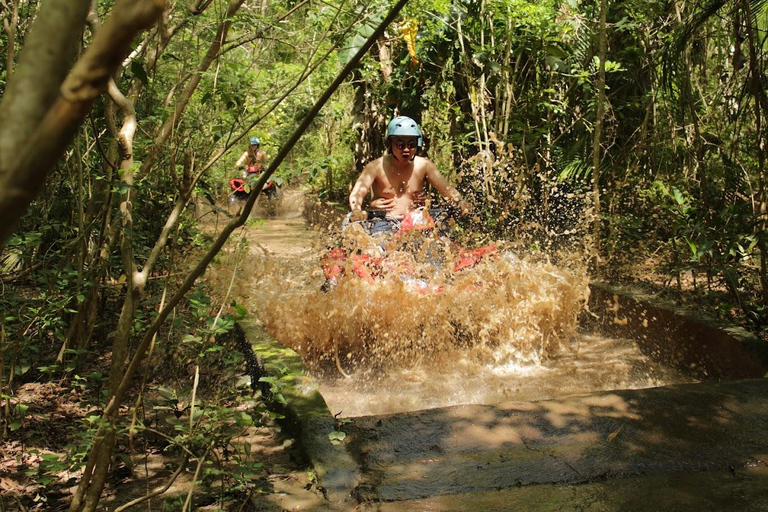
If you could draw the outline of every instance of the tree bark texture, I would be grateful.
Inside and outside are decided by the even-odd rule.
[[[21,151],[32,134],[57,98],[60,87],[77,56],[90,0],[73,0],[65,2],[53,0],[42,0],[37,16],[26,38],[25,44],[20,52],[18,66],[9,81],[0,108],[0,183],[4,182],[14,155]]]
[[[108,78],[120,65],[137,33],[151,26],[161,14],[164,7],[164,0],[120,0],[102,29],[95,35],[92,43],[75,65],[56,93],[59,83],[48,75],[65,74],[64,58],[77,44],[58,41],[59,33],[66,32],[71,39],[76,32],[78,41],[84,25],[90,2],[81,0],[71,2],[51,2],[51,12],[58,12],[62,5],[77,6],[78,10],[71,12],[65,9],[55,27],[41,22],[50,19],[44,4],[20,56],[20,61],[0,108],[0,220],[0,247],[4,246],[12,234],[14,226],[29,204],[39,192],[52,165],[64,152],[97,97],[106,87]],[[62,19],[70,20],[64,27]]]

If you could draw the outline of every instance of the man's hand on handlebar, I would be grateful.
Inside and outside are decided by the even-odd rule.
[[[393,210],[396,204],[395,198],[377,198],[372,200],[369,205],[371,209],[384,210]]]

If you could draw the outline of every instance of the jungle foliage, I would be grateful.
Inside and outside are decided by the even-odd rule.
[[[318,196],[343,203],[363,163],[383,153],[386,121],[395,114],[415,117],[425,131],[425,152],[475,205],[474,226],[495,237],[519,240],[528,250],[583,250],[601,276],[618,279],[653,276],[676,290],[718,295],[723,311],[759,331],[768,325],[768,275],[766,161],[768,106],[765,71],[768,28],[763,0],[710,0],[703,2],[632,0],[605,2],[605,59],[600,59],[600,1],[573,0],[412,0],[295,144],[275,175],[287,185],[307,186]],[[198,284],[156,334],[162,341],[150,362],[135,350],[167,298],[181,287],[190,265],[211,241],[199,225],[201,213],[221,208],[248,136],[258,135],[267,154],[276,155],[344,65],[380,23],[391,4],[382,1],[167,0],[157,21],[135,38],[113,73],[106,93],[96,97],[60,158],[55,154],[44,187],[28,207],[0,252],[0,391],[3,403],[2,436],[9,436],[28,420],[27,405],[14,398],[17,385],[37,379],[93,389],[99,407],[130,383],[122,382],[128,363],[154,367],[165,361],[176,373],[223,364],[219,339],[244,312],[222,292]],[[25,50],[32,54],[35,18],[44,19],[49,0],[0,0],[4,29],[0,36],[0,113],[10,110],[16,72],[34,77],[34,62],[23,62]],[[108,440],[82,436],[55,462],[88,473],[98,458],[83,455],[99,443],[112,447],[128,421],[116,414]],[[94,0],[76,35],[71,61],[86,51],[120,1]],[[93,510],[102,488],[87,479],[72,510]],[[111,371],[83,373],[95,354],[111,353]],[[0,127],[0,169],[24,148],[6,142]],[[234,412],[219,408],[205,413],[222,419]],[[186,430],[181,444],[201,441]],[[162,390],[166,399],[178,398],[179,390]]]
[[[766,116],[765,70],[766,22],[764,1],[667,2],[623,1],[606,3],[606,55],[600,60],[600,2],[487,0],[475,2],[415,2],[388,48],[392,69],[371,70],[367,75],[368,108],[385,120],[392,110],[410,115],[423,122],[430,156],[453,175],[464,193],[473,197],[483,227],[502,237],[526,240],[531,246],[574,247],[567,242],[587,235],[594,269],[611,278],[640,277],[639,267],[679,290],[724,297],[724,311],[734,306],[738,317],[759,331],[765,325],[767,289],[765,156]],[[604,102],[600,100],[600,69],[604,71]],[[595,136],[599,118],[602,130]]]

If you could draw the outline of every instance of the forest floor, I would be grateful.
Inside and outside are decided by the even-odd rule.
[[[186,469],[174,476],[182,457],[160,436],[138,436],[134,451],[124,445],[118,446],[116,459],[98,509],[112,511],[167,485],[168,489],[153,499],[134,505],[131,510],[181,510],[188,498],[192,504],[190,510],[232,510],[257,511],[313,510],[322,504],[322,498],[314,488],[313,475],[295,456],[292,439],[285,437],[276,422],[264,417],[255,425],[243,430],[238,437],[232,439],[232,445],[250,445],[249,459],[259,466],[250,477],[251,482],[239,492],[231,492],[232,481],[223,476],[219,479],[208,478],[194,485],[196,461],[188,462]],[[93,410],[84,405],[88,400],[66,388],[46,384],[26,383],[18,389],[18,399],[33,405],[19,436],[10,436],[3,442],[0,463],[0,511],[65,510],[80,478],[79,472],[70,472],[63,468],[53,473],[43,470],[50,456],[57,458],[67,442],[67,432],[72,433]],[[232,458],[230,466],[222,465],[224,471],[236,470],[236,459]],[[249,409],[247,401],[242,407]]]
[[[129,503],[161,490],[156,496],[131,506],[130,510],[174,511],[192,510],[283,511],[328,510],[325,500],[316,487],[314,475],[294,446],[294,442],[265,408],[259,395],[253,396],[243,378],[246,366],[241,362],[234,367],[214,358],[210,367],[200,369],[201,381],[197,399],[198,407],[208,406],[211,411],[223,410],[230,415],[213,424],[216,429],[197,433],[183,427],[189,420],[190,395],[176,391],[190,388],[193,370],[173,365],[169,368],[158,363],[152,369],[145,391],[140,415],[146,428],[136,434],[133,440],[123,432],[114,451],[115,457],[98,510],[123,510]],[[59,377],[42,373],[17,387],[14,403],[26,405],[21,423],[8,425],[0,441],[0,511],[66,510],[80,478],[80,470],[71,470],[72,458],[83,458],[103,406],[100,398],[109,370],[109,353],[91,355],[76,372],[62,372]],[[227,444],[209,450],[203,474],[196,474],[198,457],[183,457],[182,445],[198,454],[206,451],[205,437],[215,431],[216,436],[229,439]],[[254,225],[244,230],[253,251],[264,252],[265,244],[256,240],[264,231],[266,211],[257,208]],[[268,249],[281,252],[304,248],[307,237],[292,236],[275,242],[283,245]],[[219,214],[203,218],[202,230],[211,236],[227,222],[226,216]],[[227,281],[231,274],[227,254],[212,268],[213,280]],[[253,424],[233,425],[230,416],[241,412],[253,419]],[[269,218],[278,233],[283,222],[278,211]],[[237,351],[236,343],[228,338],[222,342],[227,351]],[[292,195],[287,198],[288,209],[295,209],[299,199]],[[132,406],[137,398],[135,394],[124,401]],[[225,251],[235,252],[233,242]],[[131,417],[126,405],[123,415]],[[211,382],[205,383],[206,373]]]

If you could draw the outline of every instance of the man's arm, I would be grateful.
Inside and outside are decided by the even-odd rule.
[[[461,194],[452,186],[449,183],[440,173],[436,167],[432,162],[427,160],[425,163],[426,167],[426,171],[425,175],[427,179],[438,191],[441,195],[453,203],[458,204],[462,198]]]
[[[425,175],[428,181],[437,189],[440,194],[460,209],[462,215],[470,213],[474,207],[468,202],[463,200],[461,195],[439,172],[436,167],[432,162],[427,160],[426,163],[427,166]]]
[[[360,176],[356,182],[349,196],[349,204],[351,212],[361,211],[364,198],[368,193],[376,177],[376,169],[372,164],[368,164],[363,170]]]
[[[248,151],[245,151],[239,158],[236,162],[235,164],[236,168],[239,168],[244,166],[248,156]]]

